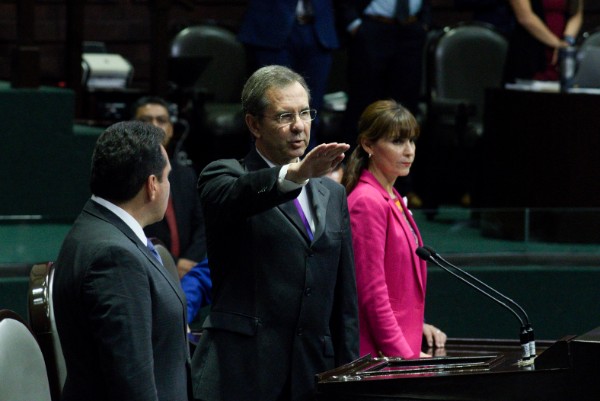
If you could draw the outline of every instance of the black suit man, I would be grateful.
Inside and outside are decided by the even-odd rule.
[[[213,305],[192,362],[195,398],[206,401],[233,400],[240,401],[313,400],[315,391],[315,374],[351,361],[358,356],[357,308],[352,245],[345,191],[341,186],[328,178],[321,178],[341,162],[349,145],[333,143],[318,145],[301,160],[308,143],[314,111],[309,107],[309,91],[303,78],[286,67],[268,66],[258,70],[250,77],[243,90],[242,101],[246,122],[255,140],[255,148],[242,160],[221,160],[209,164],[201,174],[198,185],[205,214],[211,275],[213,282]]]
[[[189,350],[186,338],[185,301],[179,284],[167,271],[149,249],[143,227],[163,218],[168,201],[170,164],[165,150],[161,144],[164,134],[161,129],[141,122],[123,122],[109,127],[99,138],[93,154],[90,188],[93,194],[65,239],[56,262],[53,290],[55,318],[67,368],[67,376],[62,395],[63,401],[116,401],[149,400],[162,401],[189,400]]]

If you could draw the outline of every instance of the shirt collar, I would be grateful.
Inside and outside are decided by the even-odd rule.
[[[119,217],[136,235],[142,242],[143,244],[147,244],[148,240],[144,232],[142,227],[136,219],[123,209],[107,200],[92,194],[91,200],[105,207]]]

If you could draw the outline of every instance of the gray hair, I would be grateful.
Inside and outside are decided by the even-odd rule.
[[[250,114],[256,116],[261,116],[269,105],[266,96],[266,92],[272,88],[283,88],[297,82],[306,90],[310,103],[310,91],[306,82],[301,75],[286,67],[277,65],[270,65],[261,68],[255,71],[246,82],[242,91],[241,101],[244,114]]]

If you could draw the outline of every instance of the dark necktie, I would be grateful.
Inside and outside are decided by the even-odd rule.
[[[162,266],[163,263],[159,253],[158,252],[150,240],[147,240],[147,247],[153,255],[159,262]]]
[[[397,0],[396,3],[395,16],[398,21],[402,22],[409,18],[409,0]]]
[[[310,240],[312,241],[313,239],[313,233],[309,223],[300,203],[298,199],[294,199],[294,203],[297,209],[305,228]]]

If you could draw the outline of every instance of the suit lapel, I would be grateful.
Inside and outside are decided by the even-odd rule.
[[[308,234],[293,200],[279,204],[277,207],[291,224],[294,227],[298,230],[301,235],[305,238],[307,242],[310,241]],[[243,162],[249,171],[253,171],[264,168],[268,168],[269,166],[258,153],[254,147],[246,156]],[[307,185],[310,188],[314,179],[311,179]],[[308,195],[309,199],[314,199],[309,191]]]
[[[279,205],[278,208],[291,223],[300,233],[308,242],[309,238],[306,229],[297,209],[293,201],[289,201]]]
[[[310,202],[313,209],[313,215],[315,226],[315,231],[313,234],[313,241],[317,241],[324,232],[325,230],[326,215],[327,207],[330,195],[330,191],[322,183],[322,178],[310,179],[307,190]]]
[[[413,270],[416,272],[422,293],[425,294],[424,279],[421,268],[420,259],[414,256],[416,253],[417,246],[415,242],[415,234],[420,244],[422,242],[413,219],[398,192],[394,190],[396,197],[400,200],[402,211],[398,208],[393,199],[388,200],[392,208],[395,218],[399,221],[404,232],[405,238],[410,249],[412,257]]]

